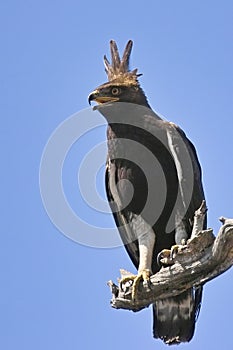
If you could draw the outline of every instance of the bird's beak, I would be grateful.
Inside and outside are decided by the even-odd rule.
[[[89,106],[91,103],[91,101],[96,101],[96,97],[97,99],[99,94],[98,91],[99,90],[97,90],[93,91],[93,92],[89,94],[88,99]]]
[[[91,104],[91,101],[94,101],[98,103],[98,104],[102,104],[108,102],[114,102],[119,100],[119,98],[110,97],[106,96],[101,96],[98,90],[96,90],[92,92],[88,97],[88,103]]]

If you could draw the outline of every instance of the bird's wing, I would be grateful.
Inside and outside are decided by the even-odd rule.
[[[199,208],[203,200],[205,200],[204,192],[202,182],[202,174],[200,165],[194,145],[191,142],[186,136],[182,129],[181,129],[176,125],[169,122],[170,126],[167,130],[168,139],[168,143],[176,165],[177,172],[179,183],[181,202],[184,208],[184,219],[187,224],[186,228],[189,232],[192,229],[193,219],[195,211]],[[207,228],[206,227],[206,218],[205,221],[203,229]]]
[[[139,265],[139,251],[138,242],[134,232],[129,224],[128,218],[121,209],[123,205],[119,193],[117,186],[117,179],[120,179],[119,169],[116,168],[115,164],[109,161],[106,166],[105,179],[106,190],[107,196],[114,218],[116,224],[120,234],[122,241],[131,260],[137,269]],[[127,186],[127,183],[124,184]],[[127,191],[127,187],[125,190]]]

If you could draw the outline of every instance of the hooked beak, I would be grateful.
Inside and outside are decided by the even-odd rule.
[[[98,103],[98,104],[102,104],[108,102],[115,102],[119,100],[119,98],[113,97],[104,96],[100,96],[100,94],[98,90],[96,90],[92,92],[88,97],[88,102],[90,106],[92,100],[93,101],[94,101]]]

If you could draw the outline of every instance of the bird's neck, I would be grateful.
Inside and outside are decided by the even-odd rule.
[[[140,92],[139,95],[138,93],[135,101],[136,101],[135,103],[137,104],[148,108],[151,109],[150,105],[149,104],[146,96],[142,88],[139,86],[138,88]]]

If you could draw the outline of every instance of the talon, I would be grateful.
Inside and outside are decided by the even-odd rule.
[[[146,289],[148,292],[151,288],[151,280],[150,282],[151,271],[147,269],[148,270],[143,270],[142,273],[143,285]]]
[[[133,301],[137,300],[138,291],[139,289],[139,285],[141,280],[143,281],[143,285],[149,288],[150,282],[151,271],[149,269],[145,269],[141,271],[140,271],[136,277],[133,284],[132,291],[132,299]]]
[[[171,247],[170,256],[171,260],[175,261],[173,260],[175,259],[177,254],[181,251],[183,250],[186,245],[186,240],[184,239],[182,239],[181,244],[178,244]]]
[[[118,283],[119,282],[120,289],[123,291],[127,290],[126,289],[126,287],[128,287],[131,285],[127,286],[127,284],[126,286],[127,282],[131,282],[134,283],[134,279],[135,280],[137,276],[132,274],[133,275],[129,275],[124,277],[120,279],[119,279]]]
[[[172,258],[171,257],[171,250],[165,249],[163,250],[158,254],[157,258],[157,262],[160,267],[164,266],[162,265],[167,266],[172,265],[174,263]]]
[[[130,275],[123,277],[120,281],[120,287],[123,291],[123,285],[128,282],[130,281],[133,283],[132,286],[132,300],[136,302],[139,288],[140,281],[142,280],[145,287],[150,288],[150,281],[151,271],[147,269],[146,269],[139,272],[138,275]]]
[[[170,259],[173,261],[175,258],[180,248],[180,247],[179,245],[175,245],[171,247],[170,254]]]

